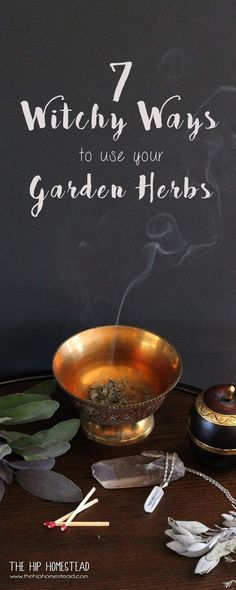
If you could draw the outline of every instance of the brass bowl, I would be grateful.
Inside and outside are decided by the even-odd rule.
[[[80,412],[81,416],[81,424],[87,436],[95,441],[110,445],[118,445],[134,443],[146,437],[151,431],[154,425],[154,419],[153,414],[161,405],[169,391],[174,388],[180,377],[182,370],[182,363],[180,355],[170,343],[159,335],[138,328],[126,326],[104,326],[86,330],[71,337],[61,345],[55,354],[53,361],[53,372],[58,382],[69,395],[73,403]],[[150,398],[136,403],[127,403],[123,406],[103,404],[87,398],[90,389],[96,384],[106,384],[109,379],[121,381],[125,380],[138,386],[140,392],[147,390],[152,393]]]

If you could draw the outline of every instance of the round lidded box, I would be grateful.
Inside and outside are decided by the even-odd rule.
[[[212,387],[200,393],[197,397],[189,412],[187,430],[190,440],[199,456],[204,462],[220,466],[226,464],[234,455],[236,458],[236,387],[231,384],[220,384]]]

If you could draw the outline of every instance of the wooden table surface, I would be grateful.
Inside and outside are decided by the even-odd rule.
[[[214,477],[234,494],[236,493],[234,466],[223,470],[212,470],[197,462],[186,438],[186,420],[189,407],[194,397],[176,389],[167,398],[155,417],[155,428],[147,439],[135,445],[119,448],[102,446],[87,440],[81,430],[72,442],[70,452],[56,459],[55,470],[69,477],[81,487],[84,496],[94,484],[99,503],[88,511],[86,519],[109,520],[111,527],[104,529],[70,529],[62,534],[59,529],[49,530],[42,526],[43,520],[56,518],[71,509],[76,505],[54,503],[36,498],[20,488],[17,482],[9,486],[0,506],[1,522],[1,547],[0,586],[3,590],[18,589],[41,589],[48,590],[53,588],[95,590],[165,590],[206,589],[224,589],[223,582],[236,578],[236,564],[223,561],[209,575],[197,576],[193,574],[197,560],[179,556],[166,547],[167,538],[164,534],[168,516],[181,520],[199,520],[209,526],[221,523],[221,513],[231,509],[227,499],[214,487],[200,478],[190,474],[169,485],[160,504],[153,514],[145,514],[143,506],[150,487],[118,490],[105,490],[92,478],[91,465],[98,460],[139,453],[146,449],[159,449],[177,452],[186,465],[197,468]],[[58,391],[54,396],[62,403],[52,420],[31,424],[31,432],[47,427],[62,419],[78,416],[64,393]],[[58,573],[59,578],[52,578],[53,572],[46,571],[46,562],[89,562],[89,571],[79,571],[74,575],[85,576],[76,579],[71,572]],[[33,575],[28,570],[30,562],[41,562],[40,572],[34,572],[35,577],[11,578],[17,572],[10,572],[10,561],[24,562],[24,574]],[[0,386],[0,394],[21,391],[29,387],[30,382]]]

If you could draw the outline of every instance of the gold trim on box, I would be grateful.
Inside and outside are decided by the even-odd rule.
[[[195,401],[195,406],[197,411],[199,415],[205,419],[210,422],[218,425],[229,426],[236,426],[236,415],[232,415],[221,414],[212,410],[207,407],[203,400],[203,397],[204,393],[202,392],[197,398]]]
[[[190,432],[189,427],[187,427],[187,431],[189,436],[194,443],[199,447],[206,451],[210,452],[214,454],[225,455],[236,455],[236,449],[224,449],[210,446],[204,443],[198,439]]]

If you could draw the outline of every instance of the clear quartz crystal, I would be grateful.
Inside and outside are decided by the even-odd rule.
[[[164,492],[162,488],[158,486],[154,486],[154,487],[151,492],[148,496],[144,504],[144,510],[147,512],[152,513],[156,507],[158,505],[164,494]]]
[[[164,474],[166,462],[166,454],[162,451],[145,451],[140,455],[136,455],[97,462],[92,465],[92,473],[95,478],[103,487],[108,489],[121,488],[127,488],[147,486],[158,484],[162,484],[164,478]],[[173,471],[170,481],[176,480],[184,476],[185,472],[185,466],[176,453],[176,456]],[[172,453],[169,453],[168,460],[168,472],[170,471],[172,462]]]

